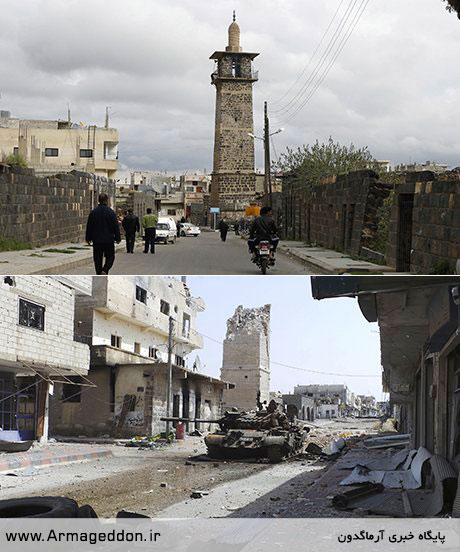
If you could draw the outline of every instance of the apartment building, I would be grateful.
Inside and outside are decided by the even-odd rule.
[[[185,282],[171,277],[137,276],[110,276],[106,278],[94,278],[92,295],[78,301],[76,311],[76,332],[80,340],[91,346],[91,357],[89,379],[98,387],[81,389],[77,394],[64,384],[55,394],[59,400],[53,401],[54,420],[53,431],[57,434],[113,435],[117,436],[156,435],[166,428],[160,418],[166,415],[168,366],[168,339],[171,322],[173,345],[172,408],[170,415],[190,418],[210,419],[220,416],[223,390],[227,386],[225,382],[198,372],[189,365],[187,357],[193,351],[203,347],[203,339],[196,329],[196,315],[205,308],[204,301],[192,296]]]
[[[91,295],[91,279],[87,277],[59,277],[1,276],[0,281],[0,440],[9,441],[38,440],[45,443],[48,437],[49,417],[49,400],[59,382],[64,382],[73,389],[72,381],[77,375],[83,384],[88,384],[85,377],[89,368],[90,353],[88,345],[75,341],[74,328],[75,299]]]
[[[21,119],[12,117],[8,111],[1,111],[0,116],[0,160],[5,160],[10,154],[17,154],[24,158],[28,167],[33,168],[38,175],[49,175],[77,170],[91,173],[111,179],[116,179],[118,167],[118,152],[119,138],[118,131],[113,128],[73,123],[69,120],[43,120]]]

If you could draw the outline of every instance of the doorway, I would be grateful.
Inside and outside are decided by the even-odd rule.
[[[399,224],[398,227],[399,229],[397,241],[397,247],[396,270],[400,272],[410,272],[411,264],[412,236],[413,215],[414,201],[414,194],[399,194],[398,199],[398,208],[399,212],[398,217]]]

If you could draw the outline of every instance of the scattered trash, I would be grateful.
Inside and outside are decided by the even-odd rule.
[[[168,486],[166,482],[161,482],[160,485],[160,487],[165,488]]]
[[[205,491],[192,491],[190,498],[196,499],[200,499],[204,496],[209,495],[209,492]]]

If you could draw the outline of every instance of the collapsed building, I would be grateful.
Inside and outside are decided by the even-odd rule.
[[[86,376],[88,372],[90,353],[88,345],[77,341],[74,332],[74,321],[75,301],[91,295],[91,277],[61,277],[1,276],[0,283],[0,441],[15,442],[38,440],[43,443],[47,441],[49,422],[49,402],[55,388],[64,382],[70,393],[74,392],[73,379],[77,376],[83,385],[91,385]]]
[[[238,306],[234,314],[227,322],[227,331],[223,349],[223,364],[221,370],[221,379],[234,383],[234,388],[224,390],[223,400],[225,408],[234,407],[244,410],[253,410],[264,404],[268,404],[270,397],[270,315],[271,305],[258,308],[245,308]]]
[[[167,415],[168,348],[169,333],[172,332],[172,416],[204,420],[217,418],[221,415],[223,391],[229,384],[201,373],[188,365],[187,356],[193,351],[203,347],[203,338],[196,330],[196,314],[206,308],[203,300],[192,296],[185,282],[171,277],[119,276],[103,278],[94,277],[91,296],[78,299],[76,306],[75,333],[80,341],[90,346],[91,352],[89,379],[98,386],[93,388],[77,387],[82,381],[77,377],[72,388],[65,384],[57,386],[51,406],[52,431],[60,435],[107,435],[125,437],[140,435],[156,435],[165,430],[165,422],[159,419]],[[194,428],[209,429],[210,424],[196,422]]]
[[[460,457],[460,395],[459,391],[460,357],[460,315],[459,304],[460,277],[435,277],[423,276],[411,278],[395,276],[390,278],[349,276],[332,278],[312,277],[312,292],[315,299],[342,297],[355,297],[363,314],[368,321],[379,323],[383,391],[389,393],[391,413],[396,419],[399,432],[410,434],[410,444],[413,448],[424,447],[432,454],[440,455],[455,463]]]

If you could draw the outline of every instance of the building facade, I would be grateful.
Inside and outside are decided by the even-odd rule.
[[[267,405],[270,399],[270,304],[260,308],[244,309],[241,305],[237,308],[234,314],[227,322],[227,332],[223,348],[223,363],[221,371],[221,379],[234,383],[234,388],[224,391],[224,408],[235,407],[244,410],[255,410],[262,404]]]
[[[321,277],[313,277],[313,296],[317,299],[340,297],[356,297],[360,308],[367,321],[379,323],[383,391],[389,394],[390,412],[396,419],[399,432],[410,434],[412,448],[425,447],[432,453],[441,455],[453,462],[460,454],[460,309],[460,277],[451,276],[444,278],[429,276],[411,278],[394,276],[389,279],[378,277],[367,278],[359,277],[337,278],[327,281]]]
[[[49,175],[76,170],[91,173],[111,179],[116,179],[118,167],[118,153],[119,135],[116,129],[71,123],[71,121],[51,120],[32,120],[20,119],[11,117],[9,112],[4,111],[0,119],[0,161],[10,155],[19,155],[27,162],[27,166],[34,169],[37,174]]]
[[[74,327],[75,299],[91,294],[91,279],[86,277],[59,277],[1,276],[0,281],[0,440],[9,441],[38,440],[45,443],[48,437],[49,417],[49,400],[59,382],[65,381],[71,388],[73,376],[82,377],[83,383],[89,368],[90,351],[88,345],[75,341]]]
[[[253,70],[252,62],[259,54],[243,52],[240,43],[240,29],[235,19],[229,28],[229,42],[225,51],[215,51],[210,58],[215,60],[216,68],[211,77],[217,93],[216,102],[215,139],[211,194],[211,207],[220,208],[222,216],[238,221],[255,196],[256,185],[254,139],[250,135],[254,133],[253,112],[253,84],[258,81],[258,74]]]
[[[172,278],[140,276],[132,277],[118,276],[105,278],[94,278],[92,296],[78,300],[76,312],[76,332],[80,339],[91,347],[90,380],[98,386],[94,388],[82,388],[80,392],[67,401],[58,400],[67,397],[70,390],[64,386],[58,389],[53,404],[55,424],[52,431],[57,434],[111,435],[115,436],[156,435],[165,430],[165,422],[159,418],[166,416],[168,366],[168,339],[171,320],[173,345],[172,354],[172,408],[170,415],[189,418],[212,419],[220,416],[222,404],[222,394],[226,384],[218,379],[207,376],[188,366],[187,355],[203,346],[203,338],[196,330],[196,314],[205,308],[202,299],[192,297],[185,282]]]

